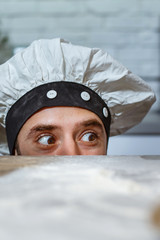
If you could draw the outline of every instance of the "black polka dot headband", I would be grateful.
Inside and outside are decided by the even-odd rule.
[[[14,104],[13,104],[8,113],[6,119],[6,130],[8,143],[10,154],[13,154],[16,140],[19,132],[22,127],[27,120],[35,113],[39,110],[46,107],[60,106],[64,106],[79,107],[89,110],[95,113],[101,119],[103,123],[108,137],[109,137],[111,117],[110,112],[107,106],[100,96],[96,92],[85,86],[81,84],[73,82],[62,81],[58,82],[53,82],[44,84],[37,87],[31,90],[24,95]]]

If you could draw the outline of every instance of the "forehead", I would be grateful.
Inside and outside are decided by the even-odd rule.
[[[26,122],[22,128],[22,129],[25,127],[30,128],[34,125],[39,124],[50,124],[63,125],[61,126],[67,125],[69,126],[74,125],[79,123],[83,123],[83,121],[95,120],[101,124],[103,127],[103,124],[100,118],[94,113],[88,110],[82,108],[76,107],[50,107],[48,108],[44,108],[40,110],[31,116]]]

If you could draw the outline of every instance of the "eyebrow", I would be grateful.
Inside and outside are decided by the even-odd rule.
[[[103,130],[103,127],[101,123],[95,119],[91,119],[93,120],[87,120],[80,123],[78,123],[78,125],[86,127],[94,126],[99,128]]]
[[[58,128],[58,126],[52,125],[38,124],[40,125],[35,126],[32,128],[30,130],[26,138],[27,139],[32,138],[33,135],[39,132],[48,131],[52,131]]]
[[[62,128],[58,126],[53,124],[54,125],[40,124],[38,125],[37,125],[30,129],[30,130],[26,138],[27,139],[33,138],[34,134],[45,131],[51,131]],[[75,128],[82,127],[97,127],[102,131],[103,131],[103,127],[101,123],[95,119],[91,119],[89,120],[84,120],[86,121],[79,122],[75,124]]]

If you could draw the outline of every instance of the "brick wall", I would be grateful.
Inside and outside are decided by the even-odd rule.
[[[135,73],[139,75],[149,82],[155,90],[159,99],[160,85],[160,32],[160,0],[27,0],[0,0],[0,31],[8,36],[9,42],[14,48],[26,46],[35,39],[44,38],[62,37],[75,43],[93,47],[99,47],[107,50],[109,53]],[[157,110],[160,105],[160,101],[158,100],[154,107]]]

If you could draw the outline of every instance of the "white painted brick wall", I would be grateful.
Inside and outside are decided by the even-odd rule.
[[[93,47],[99,47],[105,49],[114,57],[128,67],[128,68],[148,81],[160,84],[158,80],[160,76],[160,0],[45,0],[0,0],[0,31],[7,34],[13,47],[17,47],[26,46],[36,39],[43,38],[61,37],[69,40],[76,44],[80,44]]]

